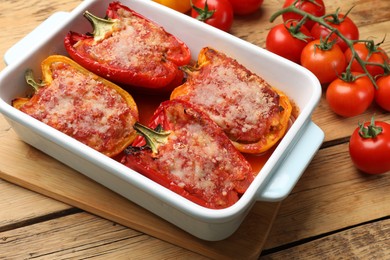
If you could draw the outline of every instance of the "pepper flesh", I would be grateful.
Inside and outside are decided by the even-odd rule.
[[[65,47],[70,56],[77,62],[89,70],[118,84],[122,84],[131,89],[140,92],[151,94],[170,91],[182,83],[184,74],[178,67],[188,64],[191,58],[190,50],[184,43],[158,25],[127,7],[117,2],[111,2],[106,12],[107,19],[98,18],[86,11],[84,15],[92,22],[94,29],[92,34],[82,34],[70,31],[64,39]]]
[[[133,142],[137,135],[133,127],[138,118],[138,108],[131,95],[120,87],[88,71],[72,60],[64,56],[58,55],[51,55],[41,63],[42,75],[42,84],[35,84],[31,74],[26,74],[27,82],[34,87],[34,92],[31,98],[27,97],[13,99],[13,106],[21,111],[66,134],[110,157],[117,155]]]
[[[139,130],[149,139],[146,143],[145,137],[137,138],[120,162],[139,172],[154,181],[188,199],[202,206],[216,209],[229,207],[234,204],[247,189],[254,177],[252,167],[242,154],[237,151],[223,131],[205,114],[188,103],[180,100],[164,101],[155,112],[149,125],[150,133],[145,135],[145,127]],[[145,148],[145,144],[152,140],[158,140],[153,147],[153,149]]]
[[[180,99],[192,103],[210,116],[225,132],[239,151],[246,153],[258,154],[267,151],[281,139],[289,126],[292,107],[288,97],[282,92],[272,87],[260,77],[250,71],[232,58],[211,48],[205,47],[199,53],[197,64],[193,67],[187,67],[187,81],[182,85],[174,89],[169,99]]]

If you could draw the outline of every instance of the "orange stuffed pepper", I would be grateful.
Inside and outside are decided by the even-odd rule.
[[[110,157],[118,154],[134,141],[137,132],[132,128],[138,119],[138,109],[131,95],[116,85],[88,71],[72,60],[64,56],[54,55],[44,60],[41,65],[42,73],[42,82],[38,83],[33,79],[32,71],[28,70],[26,74],[26,81],[35,89],[31,97],[16,98],[13,102],[13,106],[25,113],[95,149]]]
[[[272,87],[263,79],[250,71],[234,59],[222,53],[210,48],[203,48],[199,54],[197,64],[193,67],[187,67],[187,82],[173,90],[171,94],[171,99],[180,99],[194,104],[211,117],[224,131],[239,151],[246,153],[257,154],[265,152],[276,144],[284,135],[289,126],[292,107],[290,100],[284,93]]]

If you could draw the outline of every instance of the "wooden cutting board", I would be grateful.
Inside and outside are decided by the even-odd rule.
[[[146,210],[115,193],[29,145],[21,141],[2,116],[0,114],[0,177],[10,182],[50,197],[86,211],[147,234],[211,258],[257,259],[261,252],[279,207],[280,203],[257,202],[240,227],[232,236],[224,240],[215,242],[204,241],[194,237]]]

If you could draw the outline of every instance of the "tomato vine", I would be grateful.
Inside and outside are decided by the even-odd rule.
[[[355,78],[350,76],[352,72],[351,68],[352,66],[352,62],[355,60],[360,64],[363,70],[363,74],[367,75],[367,76],[373,84],[376,89],[378,88],[375,78],[372,76],[367,68],[368,65],[375,66],[381,66],[384,71],[384,75],[390,74],[390,70],[388,62],[380,63],[371,62],[363,60],[358,54],[353,45],[358,42],[363,42],[367,44],[372,46],[376,46],[373,40],[352,40],[348,38],[336,28],[332,27],[328,22],[330,17],[333,21],[340,22],[339,9],[337,9],[334,13],[328,14],[321,16],[316,16],[305,11],[300,9],[295,5],[299,0],[296,0],[293,4],[283,8],[274,13],[270,18],[270,22],[272,22],[278,17],[286,13],[294,13],[303,16],[298,25],[305,23],[308,19],[324,27],[329,30],[329,33],[323,41],[329,41],[330,37],[336,35],[345,43],[351,52],[351,58],[345,70],[344,79],[351,79]],[[351,12],[352,8],[350,8],[344,16],[345,18]]]

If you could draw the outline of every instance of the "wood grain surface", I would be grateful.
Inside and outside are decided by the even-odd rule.
[[[260,245],[256,253],[261,254],[260,259],[390,259],[390,174],[372,176],[363,174],[354,168],[348,155],[348,139],[358,122],[369,120],[375,112],[376,118],[390,123],[390,114],[373,105],[362,115],[347,119],[339,117],[332,113],[323,97],[312,118],[325,132],[325,142],[292,192],[281,204],[265,245]],[[90,213],[80,205],[75,207],[51,198],[52,194],[42,195],[14,184],[12,180],[0,180],[0,259],[192,259],[225,258],[219,255],[199,250],[199,244],[190,245],[185,248],[174,241],[167,242],[139,231],[135,228],[127,228],[125,223],[115,222]],[[49,16],[57,11],[70,11],[83,1],[79,0],[36,1],[1,1],[0,21],[3,26],[0,41],[0,55],[4,56],[4,52]],[[359,27],[361,38],[370,38],[378,42],[390,34],[390,1],[380,0],[348,0],[342,1],[324,0],[329,12],[337,9],[346,10],[354,6],[350,16]],[[265,0],[261,9],[254,14],[246,17],[236,17],[231,33],[263,48],[268,30],[282,20],[278,19],[272,24],[268,21],[271,14],[282,6],[283,0]],[[44,155],[14,138],[16,137],[9,125],[0,118],[0,148],[2,154],[8,154],[12,149],[2,144],[18,146],[18,154],[31,159],[40,158]],[[22,163],[18,165],[8,165],[22,171],[35,171],[27,165]],[[50,172],[54,174],[63,165],[55,166],[48,164]],[[382,46],[390,54],[390,41],[386,39]],[[238,245],[234,248],[234,256],[238,255],[243,248]],[[261,214],[261,207],[254,209],[256,214]],[[0,163],[0,172],[4,171],[4,166]],[[0,69],[4,68],[6,64],[0,64]],[[252,232],[251,236],[261,235]]]

